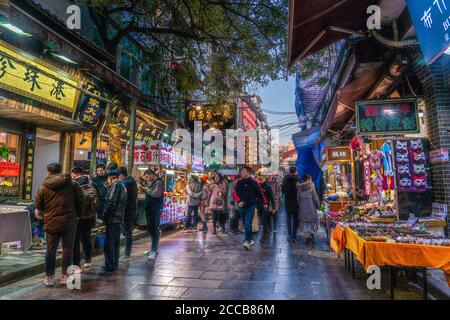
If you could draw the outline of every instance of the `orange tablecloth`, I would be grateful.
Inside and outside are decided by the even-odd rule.
[[[347,227],[345,229],[338,225],[330,238],[330,244],[332,248],[336,253],[340,253],[346,248],[352,251],[360,262],[363,264],[366,270],[372,265],[381,266],[425,267],[440,269],[444,271],[449,286],[450,288],[450,247],[445,247],[424,245],[366,241],[357,235],[354,231]],[[339,246],[334,245],[339,242]]]

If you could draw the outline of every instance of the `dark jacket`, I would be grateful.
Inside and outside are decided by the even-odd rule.
[[[249,177],[249,178],[239,180],[235,186],[234,195],[235,200],[237,205],[241,202],[244,202],[244,207],[251,207],[256,205],[257,198],[261,198],[265,206],[268,203],[261,188],[258,182],[253,178]]]
[[[81,215],[84,209],[84,199],[82,191],[79,184],[71,178],[71,176],[67,174],[61,174],[47,177],[37,192],[35,199],[35,203],[36,209],[44,213],[44,224],[47,232],[52,233],[63,232],[75,226],[77,222],[77,218]]]
[[[125,186],[122,181],[118,180],[113,183],[109,189],[109,192],[107,196],[104,210],[103,214],[103,218],[106,224],[111,224],[122,223],[124,219],[126,200],[127,202],[127,191]]]
[[[96,188],[98,196],[100,202],[104,202],[106,199],[108,193],[105,184],[107,179],[106,175],[104,176],[96,176],[92,179],[92,183],[95,188]]]
[[[137,205],[138,193],[138,189],[136,180],[131,176],[126,176],[122,181],[122,182],[125,186],[127,191],[127,198],[125,210],[125,219],[133,219],[136,215]]]
[[[261,184],[260,185],[262,190],[267,201],[268,209],[270,210],[275,209],[275,201],[273,191],[269,183],[267,181]],[[263,207],[264,205],[263,200],[259,197],[258,196],[257,202],[257,206],[259,207]]]
[[[144,206],[146,210],[158,210],[162,209],[164,202],[164,183],[162,179],[158,178],[153,181],[152,181],[148,187],[148,190],[146,191],[146,195],[144,203]]]
[[[297,193],[297,182],[299,182],[299,178],[297,174],[287,174],[284,179],[283,181],[282,188],[282,192],[284,195],[284,200],[285,210],[289,212],[298,212]]]
[[[315,188],[314,183],[310,182],[306,182],[302,183],[297,183],[297,199],[299,207],[299,221],[303,223],[317,223],[319,220],[317,211],[320,207],[320,203]]]
[[[97,192],[92,183],[90,182],[88,177],[83,175],[75,179],[76,182],[79,183],[83,193],[84,203],[84,209],[82,213],[79,217],[81,221],[82,220],[91,219],[95,217],[98,209],[98,197]]]

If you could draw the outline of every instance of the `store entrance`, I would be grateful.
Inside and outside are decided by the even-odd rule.
[[[38,189],[42,184],[43,180],[47,177],[47,164],[54,162],[60,162],[60,133],[48,130],[37,128],[36,135],[34,167],[33,172],[33,185],[32,189],[33,199]]]

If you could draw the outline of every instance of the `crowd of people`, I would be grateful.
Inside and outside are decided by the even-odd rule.
[[[45,286],[53,286],[55,282],[56,254],[60,241],[62,245],[62,273],[60,284],[66,284],[68,277],[67,270],[70,265],[76,265],[79,273],[92,267],[92,253],[91,232],[99,219],[105,227],[104,258],[102,274],[107,275],[116,271],[119,267],[119,260],[127,261],[131,258],[133,233],[138,209],[138,192],[145,193],[144,207],[151,244],[149,250],[144,252],[148,260],[155,260],[158,254],[160,217],[164,202],[164,182],[155,171],[147,170],[138,182],[127,173],[127,168],[113,163],[107,166],[98,163],[94,177],[85,174],[82,168],[76,167],[71,170],[71,174],[63,173],[60,163],[52,163],[47,166],[48,175],[37,192],[35,199],[35,217],[44,221],[47,249],[45,257]],[[267,245],[271,232],[276,232],[277,221],[283,197],[287,214],[288,242],[298,242],[297,231],[305,232],[306,244],[314,244],[314,234],[319,228],[317,211],[320,205],[311,176],[304,176],[301,182],[295,167],[290,168],[289,172],[282,181],[276,176],[266,175],[259,173],[253,178],[251,168],[244,165],[233,179],[225,177],[216,171],[202,179],[195,175],[191,175],[185,189],[188,200],[183,232],[190,233],[199,231],[208,232],[208,220],[212,222],[211,234],[244,234],[242,247],[248,251],[255,243],[254,234],[262,227],[260,245]],[[120,237],[122,233],[125,241],[124,255],[120,256]],[[200,221],[202,228],[197,230]],[[80,264],[83,256],[84,263]]]

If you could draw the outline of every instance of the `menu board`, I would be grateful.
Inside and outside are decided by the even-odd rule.
[[[418,115],[417,99],[396,99],[394,100],[374,100],[358,101],[356,104],[357,129],[359,134],[388,135],[398,133],[418,133],[420,130]]]

